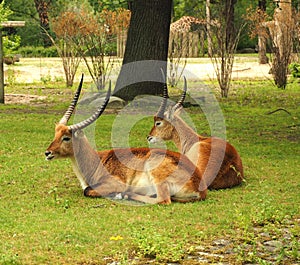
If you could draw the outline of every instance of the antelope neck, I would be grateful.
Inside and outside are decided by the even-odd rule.
[[[199,141],[199,137],[196,132],[195,132],[182,121],[178,120],[177,124],[175,125],[173,135],[173,139],[172,139],[174,142],[179,151],[184,154],[188,152],[193,145]]]

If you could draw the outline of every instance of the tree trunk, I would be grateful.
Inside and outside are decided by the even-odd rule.
[[[216,15],[219,20],[219,25],[211,26],[211,31],[214,35],[212,36],[215,41],[213,43],[213,53],[211,57],[210,57],[214,67],[221,92],[221,97],[228,97],[229,87],[230,85],[235,52],[241,28],[240,30],[236,31],[234,24],[234,6],[238,0],[227,0],[216,3],[216,8],[217,12]]]
[[[270,61],[269,60],[266,54],[267,53],[266,44],[267,40],[266,40],[265,36],[262,35],[258,35],[258,54],[259,64],[266,64]]]
[[[137,0],[131,2],[131,17],[123,63],[117,82],[114,94],[115,95],[125,100],[132,100],[135,96],[143,94],[159,95],[162,94],[164,81],[161,72],[161,67],[166,74],[169,35],[170,27],[172,0]]]
[[[41,32],[42,40],[43,38],[44,47],[48,47],[52,45],[51,41],[45,31],[49,32],[50,29],[49,24],[49,20],[48,13],[50,6],[52,0],[34,0],[35,6],[38,13],[40,20]]]
[[[260,8],[262,11],[266,11],[266,0],[259,0],[258,3],[259,10]]]
[[[269,62],[268,58],[266,54],[266,43],[267,41],[265,36],[261,34],[258,34],[258,53],[259,63],[262,64],[266,64]],[[266,0],[259,0],[258,3],[258,7],[261,11],[266,12]]]
[[[227,50],[231,49],[231,46],[234,42],[234,40],[236,36],[234,24],[234,5],[236,4],[237,0],[226,0],[225,2],[224,11],[224,15],[226,19],[226,40],[225,38],[226,48]]]
[[[275,83],[277,87],[285,89],[287,83],[288,67],[290,63],[291,59],[292,49],[292,35],[293,29],[295,25],[292,17],[291,0],[286,0],[278,3],[278,6],[275,10],[274,15],[275,33],[274,31],[273,45],[274,59],[272,65],[273,74]]]
[[[207,43],[208,53],[208,57],[211,57],[212,55],[212,40],[211,25],[210,4],[210,0],[206,0],[206,22],[207,38]]]

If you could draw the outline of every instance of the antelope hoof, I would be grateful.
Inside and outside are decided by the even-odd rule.
[[[84,189],[84,196],[89,197],[99,197],[99,194],[95,191],[97,190],[92,189],[89,185],[88,187]]]
[[[171,204],[171,199],[167,199],[159,202],[157,203],[163,205],[167,205]]]
[[[207,195],[207,189],[206,189],[202,191],[200,191],[200,196],[201,200],[205,200]]]

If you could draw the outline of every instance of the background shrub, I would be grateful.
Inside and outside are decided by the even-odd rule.
[[[57,49],[53,46],[45,48],[41,46],[33,47],[35,46],[26,46],[18,49],[18,53],[22,55],[22,57],[32,58],[37,57],[58,57]]]

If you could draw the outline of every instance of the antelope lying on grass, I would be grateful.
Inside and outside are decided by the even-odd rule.
[[[67,123],[77,103],[83,82],[82,78],[80,84],[72,102],[69,107],[64,116],[56,126],[54,139],[45,153],[47,161],[56,158],[70,158],[72,162],[74,170],[81,184],[85,196],[94,197],[108,197],[117,194],[121,194],[125,197],[141,202],[154,204],[155,203],[168,204],[172,201],[186,202],[206,199],[207,188],[198,170],[185,156],[175,152],[168,151],[161,149],[139,148],[129,148],[100,151],[95,151],[89,143],[82,130],[83,129],[97,120],[104,110],[109,100],[110,94],[110,87],[104,103],[90,118],[73,125],[67,126]]]
[[[173,107],[166,110],[168,94],[167,87],[166,85],[164,89],[163,101],[159,110],[154,119],[154,125],[147,138],[150,143],[155,143],[158,139],[167,140],[172,140],[180,151],[180,152],[184,154],[196,165],[209,188],[214,189],[229,188],[241,184],[244,177],[243,172],[243,168],[241,159],[238,153],[234,147],[224,140],[216,137],[204,137],[198,134],[183,121],[179,116],[185,98],[187,87],[186,80],[184,77],[184,90],[180,99]]]

